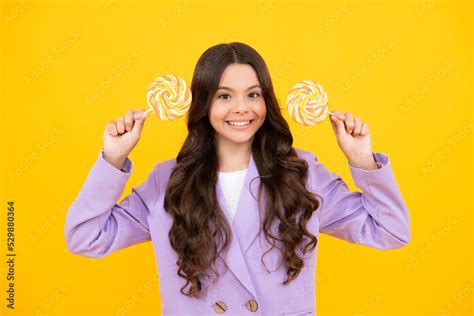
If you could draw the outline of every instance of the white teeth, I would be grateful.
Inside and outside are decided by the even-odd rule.
[[[251,121],[243,122],[234,122],[228,121],[229,124],[235,126],[245,126],[249,124],[250,122]]]

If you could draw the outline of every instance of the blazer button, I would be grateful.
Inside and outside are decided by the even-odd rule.
[[[252,312],[256,312],[258,309],[258,305],[256,301],[252,299],[250,300],[246,303],[246,305],[247,309]]]
[[[224,302],[223,301],[219,301],[214,304],[214,308],[215,312],[220,314],[225,312],[227,309],[227,308]]]

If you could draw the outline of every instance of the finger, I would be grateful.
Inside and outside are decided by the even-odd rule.
[[[135,119],[133,120],[137,120],[141,118],[143,117],[141,116],[145,116],[146,118],[146,115],[142,114],[146,111],[140,109],[139,110],[135,110],[133,118]]]
[[[369,132],[369,128],[367,124],[365,123],[363,123],[361,130],[361,131],[360,135],[363,136],[368,135],[370,131]]]
[[[330,120],[333,131],[336,135],[337,132],[337,128],[336,123],[337,118],[334,114],[333,116],[330,116]]]
[[[352,133],[353,136],[357,136],[360,135],[361,130],[362,126],[362,121],[360,117],[356,117],[354,120],[354,129]]]
[[[133,125],[133,121],[134,111],[130,109],[126,112],[125,119],[125,127],[126,131],[130,131],[132,129]]]
[[[145,121],[147,117],[147,115],[143,114],[143,111],[139,112],[141,113],[136,114],[136,116],[141,115],[135,121],[132,131],[132,133],[139,134],[137,135],[141,134],[143,127]]]
[[[332,111],[339,119],[344,120],[345,118],[344,112],[343,114],[340,110],[335,110],[333,111]]]
[[[113,136],[117,136],[117,130],[115,122],[111,121],[113,122],[109,122],[106,127],[106,133],[109,135]]]
[[[118,117],[116,121],[117,123],[117,130],[119,134],[123,134],[125,131],[125,127],[124,118],[122,117]]]
[[[333,125],[333,129],[335,133],[337,136],[344,135],[346,132],[344,126],[344,122],[335,116],[331,116],[331,122]]]
[[[350,112],[346,112],[348,113],[345,113],[345,120],[344,120],[346,127],[347,133],[351,134],[354,128],[354,120],[351,113]]]

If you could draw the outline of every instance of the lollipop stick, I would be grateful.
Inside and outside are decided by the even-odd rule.
[[[147,110],[141,113],[143,114],[139,117],[142,117],[144,114],[146,116],[148,112],[152,111],[151,107],[150,109]]]
[[[328,111],[329,116],[330,115],[334,115],[334,113],[330,111]]]
[[[143,112],[142,113],[139,117],[140,119],[144,114],[146,116],[148,112],[150,112],[152,109],[151,108]]]

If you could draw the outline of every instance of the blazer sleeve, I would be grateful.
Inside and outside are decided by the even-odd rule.
[[[318,159],[313,153],[310,162],[310,169],[312,187],[320,197],[321,204],[317,211],[320,223],[319,232],[342,239],[352,243],[364,245],[379,249],[391,249],[400,248],[408,244],[410,237],[410,221],[409,214],[395,179],[388,156],[382,153],[372,153],[379,167],[377,170],[366,170],[354,167],[348,163],[354,182],[363,192],[351,191],[339,175],[328,170],[323,164],[319,163]]]
[[[149,175],[147,180],[138,186],[132,188],[132,192],[117,204],[133,168],[131,161],[127,158],[122,172],[114,167],[103,158],[103,149],[99,155],[79,193],[68,210],[65,223],[65,237],[68,249],[72,253],[83,256],[98,258],[103,257],[117,250],[136,244],[151,240],[149,229],[150,211],[158,194],[156,164],[154,169]]]

